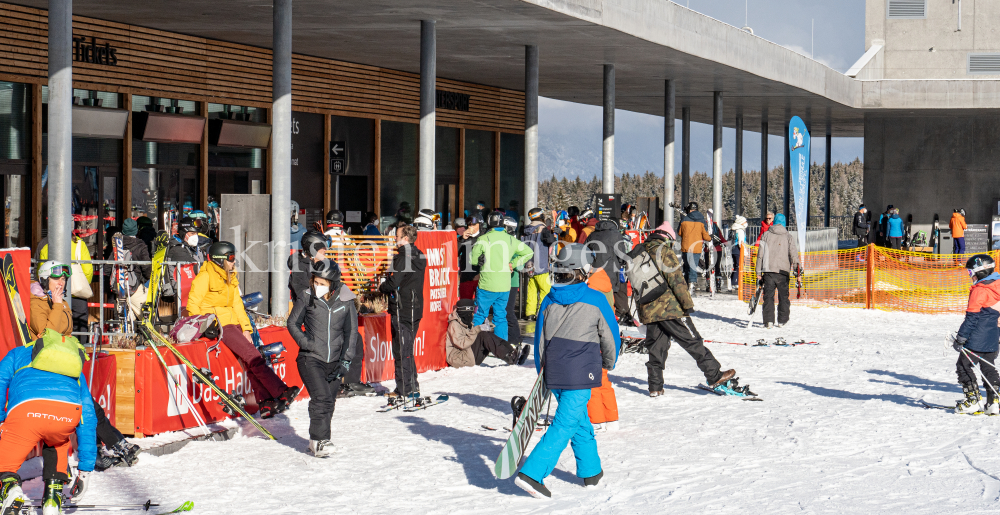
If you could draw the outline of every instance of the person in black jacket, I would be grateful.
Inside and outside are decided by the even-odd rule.
[[[300,348],[296,362],[299,374],[310,395],[308,410],[310,418],[309,435],[310,439],[309,450],[317,457],[327,457],[336,450],[330,441],[332,416],[341,381],[351,368],[355,355],[355,342],[361,339],[358,331],[355,295],[341,280],[341,273],[337,264],[329,259],[315,262],[311,267],[312,285],[300,291],[287,321],[289,332]],[[355,367],[360,368],[360,362]]]
[[[396,389],[388,395],[389,403],[404,402],[408,396],[419,402],[420,398],[414,354],[414,339],[419,322],[422,317],[424,276],[427,262],[425,255],[413,244],[417,238],[417,229],[409,224],[396,230],[397,252],[390,267],[390,274],[379,287],[379,291],[389,295],[388,311],[391,317],[392,351],[395,362]]]
[[[300,250],[294,254],[289,256],[287,263],[290,271],[289,288],[293,303],[298,301],[298,296],[303,290],[310,289],[313,263],[323,261],[326,257],[328,239],[321,231],[309,230],[302,236]]]
[[[613,220],[601,220],[597,224],[593,233],[587,238],[586,248],[594,252],[593,269],[603,268],[611,281],[612,291],[618,292],[620,285],[619,271],[625,251],[625,242],[622,237],[618,224]]]
[[[865,205],[861,204],[854,217],[853,224],[853,231],[858,240],[857,247],[865,247],[868,243],[870,226],[867,215],[867,209]]]
[[[200,269],[201,265],[206,259],[211,240],[199,234],[204,224],[202,220],[183,216],[178,225],[178,233],[170,238],[167,242],[167,247],[164,259],[169,262],[190,263],[195,263],[195,275]],[[168,275],[163,294],[167,296],[174,296],[178,291],[176,281],[175,266],[169,264],[164,272]]]
[[[480,267],[478,263],[470,263],[469,259],[472,249],[481,233],[484,223],[479,214],[473,214],[466,218],[467,227],[463,234],[458,237],[459,288],[460,299],[473,299],[475,292]]]

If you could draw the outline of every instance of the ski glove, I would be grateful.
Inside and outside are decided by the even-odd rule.
[[[952,336],[952,346],[956,352],[961,352],[962,349],[967,341],[967,338],[966,338],[956,334]]]
[[[348,373],[350,368],[351,362],[350,360],[341,360],[339,365],[332,375],[332,381],[334,381],[343,378]]]

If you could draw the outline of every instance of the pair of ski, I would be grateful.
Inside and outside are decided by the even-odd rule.
[[[78,504],[68,503],[63,505],[63,510],[98,510],[103,511],[112,510],[131,509],[140,510],[148,512],[152,508],[161,506],[148,501],[146,503],[138,504],[110,504],[106,505],[84,504]],[[156,515],[166,515],[191,511],[195,505],[192,501],[188,501],[173,510],[164,512],[160,512]],[[21,515],[30,515],[35,510],[42,510],[41,504],[26,504],[21,506],[20,511]]]
[[[919,401],[923,408],[928,409],[936,409],[948,411],[955,413],[955,406],[951,406],[941,405],[929,403],[922,399]],[[968,415],[985,415],[985,413],[981,411],[970,413],[961,413]]]
[[[383,405],[376,412],[383,413],[400,409],[407,413],[419,411],[441,404],[449,400],[448,394],[440,394],[434,400],[429,396],[422,397],[423,403],[417,406],[414,400],[410,400]]]
[[[764,339],[757,340],[757,343],[752,345],[747,343],[731,342],[725,342],[713,340],[705,340],[705,342],[712,343],[721,343],[733,345],[756,347],[790,347],[806,345],[818,345],[818,342],[801,340],[791,343],[787,343],[784,339],[779,337],[773,343],[769,343]]]

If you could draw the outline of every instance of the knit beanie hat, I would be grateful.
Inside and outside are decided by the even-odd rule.
[[[668,221],[665,221],[657,227],[656,230],[664,232],[670,236],[674,240],[678,239],[673,227]]]
[[[138,231],[138,223],[134,219],[128,218],[123,222],[122,229],[122,233],[126,236],[135,236]]]
[[[774,219],[774,223],[778,225],[785,226],[786,226],[786,219],[784,214],[777,214]]]

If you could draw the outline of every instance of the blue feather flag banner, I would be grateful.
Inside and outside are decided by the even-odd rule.
[[[798,236],[799,252],[805,252],[806,230],[808,219],[808,205],[809,183],[811,140],[810,135],[802,119],[795,115],[789,122],[789,136],[790,168],[796,219],[796,225]]]

